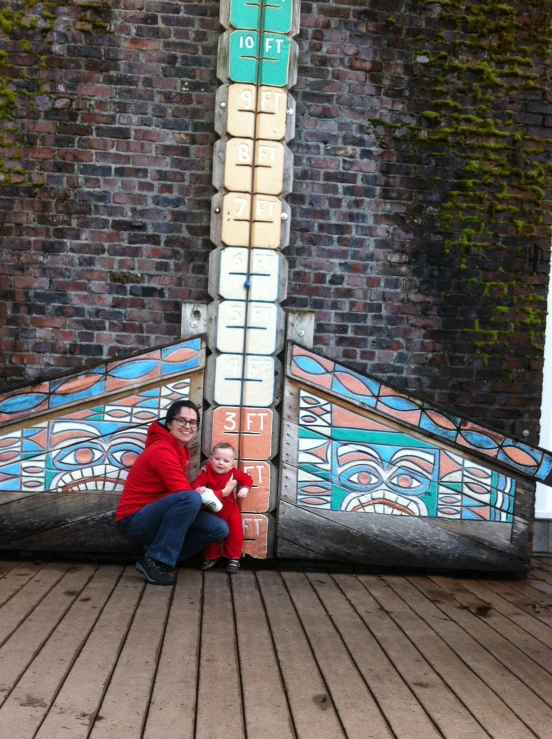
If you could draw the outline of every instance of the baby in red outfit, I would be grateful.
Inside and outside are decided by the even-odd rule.
[[[219,443],[213,447],[211,455],[192,486],[201,494],[210,489],[221,502],[223,507],[216,515],[222,518],[229,524],[229,534],[223,542],[213,542],[204,549],[204,560],[202,569],[206,570],[214,566],[221,554],[228,558],[227,573],[236,574],[239,568],[239,561],[241,556],[244,536],[241,515],[237,500],[245,498],[253,484],[252,477],[234,467],[235,459],[235,451],[230,443]],[[232,486],[232,479],[237,484]],[[237,495],[235,491],[237,485]]]

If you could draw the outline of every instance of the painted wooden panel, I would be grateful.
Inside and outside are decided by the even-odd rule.
[[[333,391],[332,362],[301,349],[298,355],[316,359],[318,390],[286,378],[281,458],[282,462],[278,534],[278,557],[297,556],[298,547],[310,552],[307,558],[322,558],[366,564],[424,566],[523,572],[529,567],[531,522],[533,514],[534,483],[517,472],[509,473],[495,460],[479,460],[470,448],[444,440],[438,441],[423,430],[409,428],[405,419],[379,413],[377,404],[354,405]],[[358,393],[364,387],[376,390],[370,379],[356,373],[355,384],[346,376],[348,369],[338,368],[340,385]],[[395,398],[390,391],[383,395],[379,387],[376,397]],[[287,371],[294,376],[296,371],[290,364]]]
[[[537,480],[552,482],[552,455],[548,452],[462,418],[455,414],[427,402],[416,399],[384,384],[376,378],[363,375],[296,345],[290,345],[288,359],[290,376],[338,396],[360,407],[372,409],[383,416],[394,419],[435,437],[452,442],[473,452],[496,460],[512,470],[521,472]]]
[[[20,549],[42,551],[129,551],[128,543],[115,531],[113,514],[130,467],[144,447],[148,427],[152,421],[164,417],[167,407],[176,400],[190,399],[202,406],[204,350],[199,339],[193,339],[117,362],[64,379],[51,381],[45,389],[46,400],[39,409],[48,413],[36,413],[11,404],[9,394],[5,398],[5,407],[14,419],[0,431],[0,549]],[[190,444],[192,477],[199,471],[199,439]],[[27,400],[32,390],[18,392],[15,397]],[[91,373],[100,378],[99,383],[90,383]]]
[[[87,402],[117,391],[138,387],[152,381],[166,378],[200,368],[203,364],[200,339],[196,339],[160,349],[127,359],[114,362],[74,375],[68,376],[29,388],[25,388],[0,395],[0,426],[11,423],[18,418],[53,410],[80,402]]]

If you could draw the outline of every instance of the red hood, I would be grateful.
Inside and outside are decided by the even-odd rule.
[[[178,449],[179,446],[176,440],[168,430],[159,421],[155,421],[149,426],[145,446],[147,447],[157,441],[163,440],[164,441],[168,441]]]

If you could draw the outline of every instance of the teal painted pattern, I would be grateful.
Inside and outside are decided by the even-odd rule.
[[[376,378],[361,374],[298,346],[293,346],[291,351],[290,372],[291,377],[315,386],[325,391],[373,410],[379,415],[390,418],[408,427],[419,429],[422,433],[441,438],[468,450],[493,458],[515,471],[520,472],[537,480],[552,484],[552,454],[470,421],[429,403],[406,395],[382,383]]]
[[[81,401],[92,400],[106,394],[143,385],[149,382],[201,368],[201,339],[194,339],[154,350],[132,358],[115,361],[97,368],[5,394],[0,396],[0,424],[4,425],[19,418],[32,414],[65,407]]]
[[[300,390],[298,455],[297,506],[364,513],[512,523],[516,485],[514,480],[458,454],[400,432],[380,421],[372,420],[320,397],[308,390]]]

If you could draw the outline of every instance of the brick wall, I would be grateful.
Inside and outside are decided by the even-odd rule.
[[[29,99],[18,94],[18,109],[13,111],[18,132],[4,132],[4,140],[15,142],[13,148],[4,148],[6,166],[27,172],[10,178],[14,183],[0,188],[0,209],[4,211],[1,229],[3,272],[0,285],[0,312],[2,316],[2,373],[6,380],[16,380],[82,366],[85,362],[168,342],[179,336],[181,299],[205,300],[206,293],[212,157],[216,51],[219,34],[218,3],[155,2],[140,0],[125,0],[109,8],[85,9],[60,3],[49,4],[51,31],[14,28],[5,47],[13,67],[5,71],[13,78],[12,88],[35,91],[36,84],[23,78],[26,73],[41,80],[39,94]],[[40,5],[25,14],[23,26],[33,17],[43,23]],[[31,50],[23,54],[18,36],[31,40]],[[13,128],[13,121],[6,120],[3,128]],[[20,160],[10,157],[19,148]]]
[[[546,168],[552,109],[532,74],[546,80],[549,47],[526,49],[526,28],[497,43],[523,46],[515,63],[521,86],[493,71],[515,65],[471,43],[477,3],[468,3],[468,29],[450,14],[453,4],[391,0],[349,0],[323,3],[304,0],[300,52],[294,186],[288,306],[317,310],[316,348],[324,353],[516,434],[526,427],[535,442],[540,402],[544,311],[549,265],[549,176]],[[218,2],[164,2],[129,0],[106,7],[50,4],[46,19],[37,5],[22,20],[37,16],[37,29],[16,27],[4,37],[13,89],[26,90],[1,126],[20,130],[4,132],[4,182],[0,190],[2,254],[6,263],[0,281],[3,375],[7,383],[80,366],[85,362],[165,342],[178,336],[181,300],[206,300],[209,213],[216,47],[219,34]],[[520,214],[490,175],[471,146],[475,137],[492,162],[503,155],[502,174]],[[542,26],[537,2],[490,4],[513,9],[516,23],[522,10]],[[457,125],[472,125],[478,130],[463,140]],[[448,109],[466,123],[445,117]],[[480,198],[469,204],[468,188]],[[24,53],[21,39],[32,42]]]

